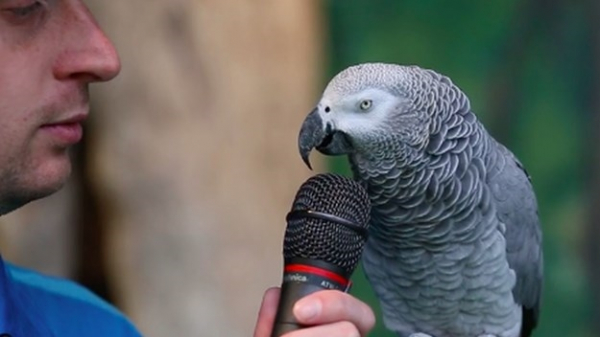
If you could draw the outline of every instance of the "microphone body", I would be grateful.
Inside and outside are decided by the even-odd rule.
[[[366,191],[356,182],[348,178],[334,174],[320,174],[310,178],[299,188],[291,210],[286,217],[287,223],[283,248],[284,266],[280,298],[271,337],[279,337],[286,333],[304,328],[293,315],[293,307],[299,299],[318,291],[331,289],[348,292],[351,286],[350,277],[359,261],[368,232],[367,229],[370,216],[370,202]]]

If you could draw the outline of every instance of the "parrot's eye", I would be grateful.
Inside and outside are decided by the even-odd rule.
[[[360,109],[363,110],[368,110],[372,105],[372,100],[362,100],[360,104]]]

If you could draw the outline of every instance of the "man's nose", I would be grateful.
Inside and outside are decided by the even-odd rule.
[[[87,82],[98,82],[111,80],[120,72],[121,64],[117,51],[112,43],[99,26],[85,5],[79,1],[68,1],[69,5],[65,10],[63,42],[62,47],[54,67],[54,76],[59,79],[74,78]]]

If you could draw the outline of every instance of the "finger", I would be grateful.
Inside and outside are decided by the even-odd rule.
[[[353,323],[346,321],[341,321],[343,322],[338,322],[326,324],[300,330],[295,331],[284,335],[283,337],[320,337],[324,336],[331,337],[360,337],[362,336],[357,327]]]
[[[350,295],[336,290],[323,290],[304,297],[295,304],[294,309],[294,314],[299,321],[307,325],[322,324],[344,321],[352,322],[363,336],[365,334],[372,329],[375,323],[375,317],[373,311],[369,306]]]
[[[274,322],[278,304],[280,293],[280,288],[274,287],[266,290],[263,299],[258,315],[257,321],[253,337],[269,337],[271,333]]]

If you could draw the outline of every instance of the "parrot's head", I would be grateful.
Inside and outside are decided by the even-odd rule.
[[[315,147],[319,152],[328,155],[367,155],[384,151],[395,151],[415,153],[422,150],[427,144],[431,130],[431,126],[439,116],[436,110],[438,92],[447,90],[443,86],[453,85],[445,78],[432,71],[412,66],[378,63],[367,63],[349,67],[340,72],[328,83],[318,104],[306,118],[301,128],[298,141],[300,153],[305,163],[310,167],[309,155]]]

